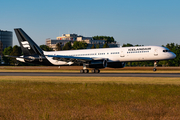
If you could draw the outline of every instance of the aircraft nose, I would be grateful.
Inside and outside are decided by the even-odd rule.
[[[176,55],[174,52],[173,54],[174,54],[173,56],[175,59]]]
[[[172,52],[171,54],[171,58],[174,59],[176,56],[176,54]]]

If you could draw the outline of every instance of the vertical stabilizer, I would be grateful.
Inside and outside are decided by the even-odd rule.
[[[21,28],[17,28],[19,29],[14,29],[15,32],[17,37],[23,53],[25,57],[26,56],[35,55],[43,56],[43,52],[39,46],[24,32]]]

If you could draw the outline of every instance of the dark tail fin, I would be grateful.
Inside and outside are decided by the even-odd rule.
[[[20,45],[23,53],[25,57],[26,56],[35,55],[43,56],[43,52],[39,46],[24,32],[21,28],[17,28],[19,29],[14,29]]]

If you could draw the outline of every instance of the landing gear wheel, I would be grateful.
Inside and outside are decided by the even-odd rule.
[[[90,71],[93,73],[100,73],[100,70],[98,69],[94,69]]]
[[[158,69],[154,68],[153,71],[156,71]]]
[[[81,68],[80,73],[84,73],[84,70],[82,69]]]
[[[100,73],[100,70],[96,70],[96,73]]]
[[[90,70],[86,69],[85,68],[84,73],[89,73],[89,71]]]
[[[82,69],[81,68],[80,73],[89,73],[89,70],[87,69]]]
[[[94,69],[90,71],[93,73],[95,73],[95,69]]]

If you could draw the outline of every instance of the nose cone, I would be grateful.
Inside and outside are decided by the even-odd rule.
[[[173,57],[176,58],[176,54],[174,52],[173,55],[174,53]]]
[[[176,56],[176,54],[172,52],[170,56],[171,59],[174,59]]]

